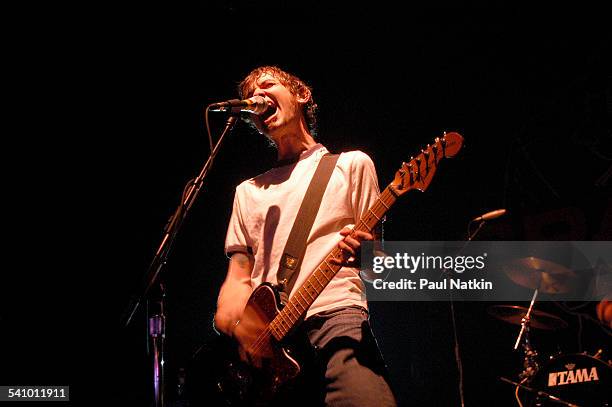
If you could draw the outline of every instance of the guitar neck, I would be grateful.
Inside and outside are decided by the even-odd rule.
[[[394,179],[380,195],[376,201],[361,218],[351,233],[351,237],[357,231],[371,232],[400,196],[411,190],[425,191],[431,182],[439,162],[442,158],[455,156],[462,146],[463,138],[459,133],[447,133],[441,138],[436,137],[433,144],[429,145],[407,163],[403,163],[397,172]],[[331,262],[333,258],[346,259],[347,255],[337,247],[331,251],[299,289],[295,292],[286,305],[269,325],[272,335],[278,340],[283,339],[305,316],[308,309],[342,267]]]
[[[276,318],[270,323],[270,329],[277,340],[283,339],[305,316],[308,309],[342,267],[331,262],[332,258],[342,258],[347,255],[337,247],[331,251],[299,289],[295,292],[284,308],[280,311]],[[396,201],[397,195],[390,184],[380,195],[375,202],[362,217],[351,233],[352,236],[356,231],[365,231],[371,233],[386,213]]]

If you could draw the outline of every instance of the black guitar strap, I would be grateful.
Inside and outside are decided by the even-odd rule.
[[[306,242],[319,209],[322,198],[336,163],[338,159],[339,155],[326,154],[321,158],[307,190],[305,194],[287,241],[281,258],[277,275],[278,287],[281,297],[281,304],[286,304],[290,293],[297,278],[306,248]]]

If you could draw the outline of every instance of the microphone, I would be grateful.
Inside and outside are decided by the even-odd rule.
[[[484,214],[480,216],[473,219],[472,221],[486,221],[497,218],[505,214],[506,213],[506,209],[499,209]]]
[[[262,96],[255,96],[244,100],[234,99],[223,102],[215,103],[212,104],[208,107],[210,111],[218,112],[232,112],[230,113],[248,112],[256,114],[263,114],[268,108],[268,104]]]

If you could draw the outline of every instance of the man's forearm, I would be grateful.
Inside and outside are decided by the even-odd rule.
[[[240,284],[231,288],[227,287],[222,288],[218,301],[214,322],[217,330],[227,335],[231,336],[236,323],[240,318],[251,293],[251,288],[250,284]]]
[[[231,336],[236,323],[240,318],[250,295],[252,291],[250,276],[253,265],[253,261],[252,257],[244,253],[235,253],[231,258],[226,279],[223,284],[220,291],[217,304],[217,309],[214,321],[216,329],[226,334]]]

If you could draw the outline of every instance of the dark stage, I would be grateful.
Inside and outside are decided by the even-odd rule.
[[[87,7],[45,6],[25,11],[12,48],[15,119],[14,148],[6,149],[7,161],[17,152],[16,164],[5,164],[9,205],[5,267],[0,285],[0,385],[70,385],[70,405],[152,406],[152,358],[147,353],[147,317],[141,305],[127,328],[120,323],[131,297],[143,291],[142,281],[188,180],[198,174],[209,153],[202,109],[208,104],[237,97],[236,84],[258,65],[279,65],[312,85],[319,108],[319,141],[335,152],[362,150],[374,160],[382,190],[402,163],[445,132],[459,132],[466,140],[458,157],[443,161],[428,191],[403,195],[387,216],[384,229],[386,241],[463,241],[469,220],[489,211],[505,207],[507,214],[486,224],[476,240],[612,240],[612,166],[610,31],[602,10],[538,10],[502,4],[495,6],[404,8],[390,4],[310,6],[284,2],[258,7],[252,1],[213,6],[204,1],[174,2],[98,3]],[[188,405],[189,399],[176,396],[179,369],[206,369],[216,335],[211,326],[217,295],[228,265],[222,249],[236,184],[269,168],[275,162],[275,150],[242,121],[226,139],[176,241],[161,275],[166,291],[166,374],[168,407]],[[371,322],[388,367],[399,405],[459,406],[459,380],[449,302],[371,302]],[[500,380],[501,376],[515,380],[523,367],[521,354],[512,349],[521,327],[490,316],[491,302],[456,302],[455,311],[467,406],[515,406],[514,387]],[[568,324],[563,330],[532,330],[532,339],[543,361],[551,355],[602,351],[602,360],[612,359],[610,330],[597,323],[596,302],[541,302],[535,308],[556,315]],[[224,124],[225,115],[211,112],[210,123],[215,140]]]

